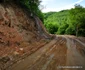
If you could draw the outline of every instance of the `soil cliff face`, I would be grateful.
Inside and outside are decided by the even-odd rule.
[[[37,31],[35,25],[34,27],[35,23],[33,20],[34,19],[32,19],[27,15],[26,15],[24,11],[17,6],[12,4],[10,5],[6,5],[6,6],[4,5],[0,5],[0,47],[22,47],[21,43],[22,44],[23,43],[27,44],[25,46],[29,44],[29,41],[33,40],[32,39],[32,38],[36,39],[37,37]]]
[[[0,62],[3,63],[4,63],[3,57],[5,60],[5,62],[12,60],[16,58],[17,59],[15,56],[18,55],[16,56],[21,55],[23,55],[27,53],[28,54],[30,54],[36,50],[41,47],[46,43],[47,43],[44,39],[44,38],[39,36],[38,29],[34,20],[30,15],[29,13],[27,14],[26,14],[27,12],[20,7],[15,4],[11,3],[9,4],[0,4]],[[0,66],[2,67],[1,64]]]

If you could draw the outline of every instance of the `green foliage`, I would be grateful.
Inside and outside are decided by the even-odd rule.
[[[50,24],[46,25],[46,27],[49,33],[54,34],[57,32],[58,28],[59,27],[55,24],[48,23]]]
[[[73,26],[69,26],[65,31],[65,34],[71,35],[75,35],[75,30]]]
[[[53,30],[57,32],[51,32],[51,33],[64,34],[65,32],[65,30],[68,26],[67,21],[68,17],[67,19],[69,12],[68,10],[62,10],[64,11],[56,12],[52,12],[44,13],[44,25],[47,26],[48,26],[50,22],[51,26],[47,27],[46,27],[48,31],[49,31],[51,27],[52,25],[52,28],[54,23],[55,25],[57,28],[57,30]],[[49,30],[48,30],[48,29],[49,29]]]
[[[47,12],[49,13],[44,13],[44,19],[48,18],[49,16],[57,12]]]
[[[65,30],[68,28],[68,24],[66,23],[67,24],[63,23],[59,28],[57,32],[57,34],[65,34]]]
[[[44,13],[44,24],[49,32],[52,33],[63,34],[67,34],[79,36],[85,36],[85,8],[83,8],[83,7],[79,5],[75,5],[75,8],[73,8],[69,10],[63,10],[59,12],[52,12]],[[55,23],[56,29],[54,26]]]
[[[43,14],[39,8],[39,6],[41,2],[40,0],[20,0],[20,3],[26,7],[32,14],[37,15],[43,22],[44,17]]]
[[[82,35],[83,37],[85,35],[84,32],[85,28],[81,27],[84,26],[85,26],[85,8],[83,8],[83,7],[79,5],[75,5],[75,8],[70,10],[69,15],[70,20],[71,24],[68,24],[73,26],[73,29],[75,29],[75,35],[78,36]]]

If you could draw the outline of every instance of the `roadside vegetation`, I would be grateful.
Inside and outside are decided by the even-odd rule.
[[[26,7],[24,8],[26,8],[34,15],[38,16],[42,21],[43,23],[44,16],[40,9],[39,8],[41,1],[42,0],[19,0],[22,5]]]

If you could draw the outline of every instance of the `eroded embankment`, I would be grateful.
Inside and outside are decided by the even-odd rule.
[[[31,14],[24,9],[19,6],[19,5],[12,3],[8,2],[10,3],[0,3],[0,69],[2,69],[2,70],[7,67],[8,67],[14,63],[15,63],[19,60],[23,59],[40,48],[49,42],[51,41],[49,40],[47,40],[43,37],[45,36],[40,36],[38,32],[39,32],[39,31],[35,22],[37,22],[29,15]]]

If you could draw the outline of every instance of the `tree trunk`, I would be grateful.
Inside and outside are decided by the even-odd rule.
[[[78,25],[76,28],[76,35],[78,38]]]

